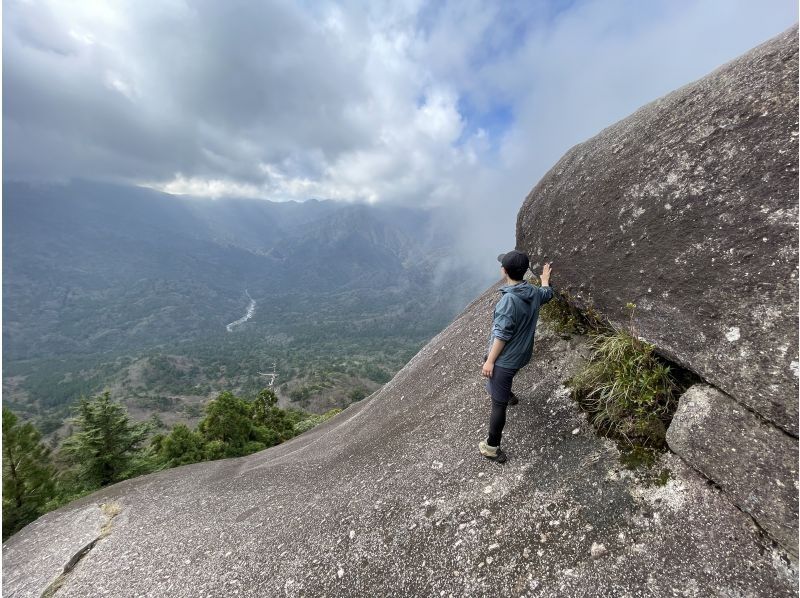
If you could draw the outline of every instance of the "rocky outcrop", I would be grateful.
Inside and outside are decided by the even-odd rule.
[[[533,262],[554,261],[554,284],[569,293],[579,307],[591,306],[615,323],[627,322],[626,303],[636,303],[635,325],[639,334],[657,346],[659,351],[796,437],[798,433],[798,278],[797,274],[798,170],[798,28],[792,29],[705,77],[650,104],[569,151],[531,191],[518,215],[516,247],[530,252]]]
[[[648,105],[589,140],[571,149],[528,195],[517,219],[517,247],[530,252],[533,262],[554,261],[554,282],[580,309],[590,307],[616,325],[628,327],[627,302],[637,305],[632,322],[637,334],[654,344],[662,355],[692,371],[719,390],[692,391],[680,400],[680,408],[667,437],[671,448],[725,490],[727,496],[787,548],[797,555],[798,305],[798,33],[797,26],[703,78]]]
[[[718,480],[723,489],[741,509],[752,515],[759,524],[797,558],[798,542],[798,443],[787,435],[775,435],[771,426],[712,386],[698,384],[693,386],[681,397],[679,407],[668,430],[667,439],[670,448],[711,479]]]
[[[510,411],[503,444],[511,459],[503,467],[480,457],[476,444],[485,436],[490,406],[479,371],[493,306],[499,297],[497,285],[478,298],[380,391],[321,426],[284,444],[247,457],[188,466],[120,483],[40,518],[3,545],[4,597],[40,596],[43,589],[62,574],[68,545],[79,551],[96,533],[97,520],[86,516],[102,504],[118,505],[121,510],[105,533],[61,579],[57,598],[96,596],[387,596],[501,596],[596,597],[744,595],[777,597],[797,594],[797,573],[786,557],[746,516],[675,455],[667,453],[652,472],[622,469],[616,445],[594,433],[563,387],[587,354],[587,338],[563,338],[541,323],[533,363],[521,371],[514,386],[521,403]]]

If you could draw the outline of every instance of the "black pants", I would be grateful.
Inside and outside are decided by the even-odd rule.
[[[500,367],[495,365],[493,371],[493,376],[487,380],[486,387],[492,398],[492,407],[489,424],[489,432],[487,442],[490,446],[499,447],[502,437],[502,431],[506,422],[506,412],[510,398],[513,379],[518,370],[513,370]]]

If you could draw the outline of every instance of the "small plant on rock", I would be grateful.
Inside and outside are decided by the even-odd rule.
[[[561,290],[555,291],[552,300],[540,307],[540,317],[551,326],[555,332],[563,334],[585,334],[599,326],[599,321],[592,318],[593,312],[584,314],[575,306],[575,302],[568,292]],[[530,275],[526,280],[535,286],[541,286],[538,278]]]
[[[626,306],[630,314],[628,330],[614,330],[596,333],[592,346],[592,355],[585,368],[574,377],[571,384],[574,396],[585,410],[590,414],[590,418],[600,431],[631,446],[636,445],[657,448],[664,446],[667,426],[675,409],[679,388],[668,365],[655,354],[654,346],[638,338],[634,332],[633,323],[634,303]]]
[[[564,334],[582,334],[587,332],[585,323],[581,315],[566,299],[561,293],[556,293],[551,301],[543,305],[540,309],[540,315],[544,321],[548,323],[556,332]]]

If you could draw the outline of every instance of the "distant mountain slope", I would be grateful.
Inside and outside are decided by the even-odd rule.
[[[252,394],[264,382],[257,372],[278,363],[281,401],[306,396],[298,406],[320,410],[347,404],[341,397],[361,395],[400,366],[419,346],[444,327],[485,282],[456,260],[440,212],[391,206],[347,204],[329,201],[279,203],[248,199],[213,200],[171,196],[145,189],[76,181],[68,185],[5,184],[3,208],[3,331],[4,401],[47,431],[55,430],[68,414],[67,406],[79,396],[108,388],[131,407],[140,404],[174,404],[177,411],[202,403],[221,389]],[[160,363],[168,356],[186,358],[199,369],[191,381],[168,373],[144,387],[129,384],[130,368],[148,355]],[[244,317],[253,299],[256,310],[241,324],[229,330],[225,326]]]
[[[312,294],[334,293],[349,289],[364,289],[367,294],[403,289],[409,299],[424,293],[432,282],[431,265],[424,256],[447,251],[447,236],[433,233],[434,214],[395,207],[350,205],[326,201],[282,204],[255,200],[217,201],[169,196],[149,190],[80,182],[65,186],[4,185],[4,325],[5,359],[14,360],[71,353],[87,353],[123,350],[167,341],[197,338],[240,317],[244,289],[261,302],[268,295],[289,293]]]

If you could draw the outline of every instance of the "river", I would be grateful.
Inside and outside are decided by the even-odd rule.
[[[234,328],[242,324],[248,320],[252,317],[255,311],[256,301],[250,296],[248,291],[245,289],[245,293],[250,301],[245,315],[237,320],[227,325],[226,328],[228,332],[232,332]]]

